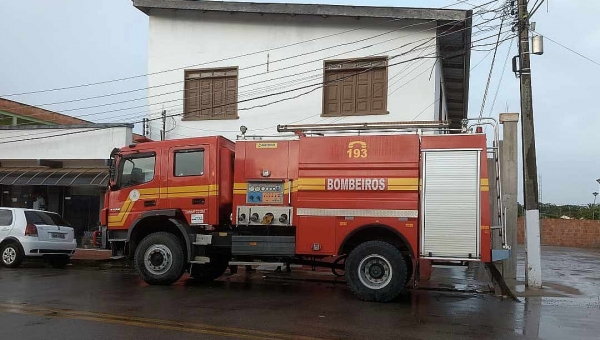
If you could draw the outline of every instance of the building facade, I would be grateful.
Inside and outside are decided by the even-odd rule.
[[[162,115],[167,139],[219,134],[234,140],[242,125],[248,127],[248,134],[270,135],[276,133],[277,124],[344,123],[400,121],[449,121],[456,128],[467,113],[471,23],[472,11],[385,7],[287,4],[169,0],[133,0],[133,4],[149,16],[149,45],[148,56],[149,102],[152,112],[149,129],[150,138],[159,139],[163,128]]]
[[[40,209],[59,213],[75,227],[77,237],[80,241],[84,233],[98,226],[99,212],[102,206],[109,175],[107,161],[113,148],[119,148],[131,143],[133,138],[132,125],[124,124],[95,124],[82,120],[21,103],[0,98],[0,177],[0,207],[18,207]]]

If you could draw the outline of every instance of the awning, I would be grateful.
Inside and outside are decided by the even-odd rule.
[[[34,167],[0,167],[0,184],[5,185],[33,185],[64,186],[107,186],[109,174],[108,169],[104,168],[60,168]]]

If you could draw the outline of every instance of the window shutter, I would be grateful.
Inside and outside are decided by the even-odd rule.
[[[341,83],[337,82],[338,78],[338,73],[329,73],[325,75],[324,99],[324,115],[339,115],[341,111],[340,104]]]
[[[376,69],[372,71],[371,76],[372,82],[370,94],[371,94],[371,109],[373,113],[386,113],[387,107],[387,82],[388,82],[386,69]]]
[[[325,83],[323,95],[323,116],[337,116],[383,114],[387,113],[387,58],[382,57],[372,59],[352,60],[325,62]]]
[[[204,119],[209,118],[212,114],[213,101],[212,90],[212,79],[204,79],[200,81],[201,85],[200,87],[201,97],[200,112],[196,116]]]
[[[225,93],[225,100],[227,105],[225,108],[225,114],[226,118],[237,118],[237,113],[238,83],[237,78],[227,78],[226,82]]]
[[[201,120],[210,119],[233,119],[237,118],[237,92],[238,83],[237,79],[238,73],[237,69],[212,69],[206,70],[192,71],[186,74],[185,98],[184,103],[185,113],[184,118],[189,119]]]
[[[200,108],[200,81],[196,79],[186,79],[185,86],[185,92],[184,105],[186,109],[184,113],[184,118],[190,118],[198,115]]]
[[[372,87],[371,71],[366,72],[363,72],[356,75],[357,79],[356,96],[356,113],[365,115],[371,113]]]
[[[340,81],[341,85],[341,115],[350,115],[355,113],[355,95],[357,80],[355,72],[345,72],[341,73],[342,77]]]

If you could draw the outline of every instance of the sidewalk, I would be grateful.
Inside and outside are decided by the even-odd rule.
[[[89,249],[77,248],[75,252],[71,258],[73,260],[78,260],[101,261],[106,261],[110,260],[111,254],[111,250],[93,249]]]

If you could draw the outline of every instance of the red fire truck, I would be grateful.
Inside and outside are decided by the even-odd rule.
[[[280,131],[295,132],[295,138],[245,137],[235,143],[219,136],[172,140],[134,144],[113,151],[110,185],[101,214],[103,243],[111,246],[114,255],[126,256],[132,260],[142,279],[150,284],[172,284],[187,271],[196,280],[214,280],[223,274],[230,264],[254,261],[307,264],[342,269],[351,290],[361,299],[373,301],[388,301],[400,294],[411,278],[417,281],[419,268],[425,261],[492,262],[486,136],[482,133],[421,133],[429,127],[439,129],[440,124],[423,122],[407,126],[402,123],[388,123],[337,125],[280,126]],[[374,130],[387,132],[353,134],[349,131]],[[335,135],[324,135],[326,129],[337,130]],[[404,132],[390,133],[393,128]]]

